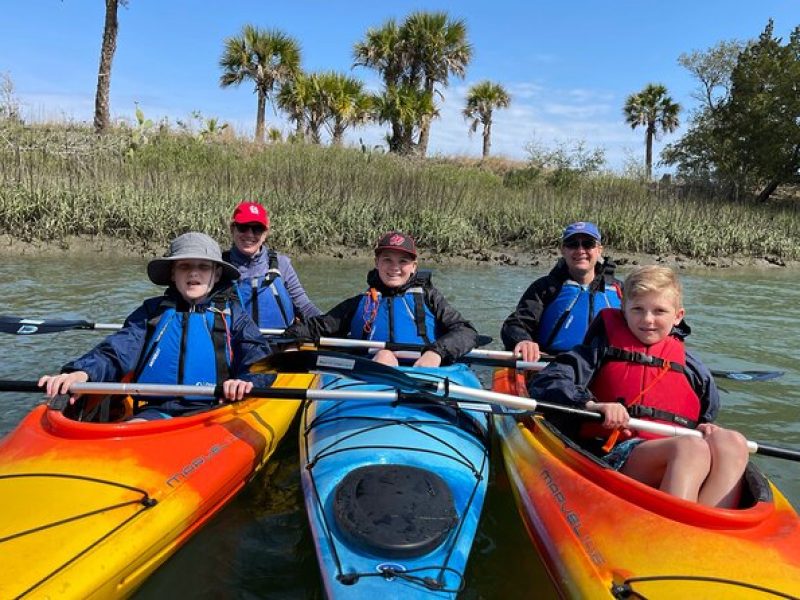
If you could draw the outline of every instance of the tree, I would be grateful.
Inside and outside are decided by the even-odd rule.
[[[447,87],[450,74],[463,78],[468,64],[472,56],[472,47],[467,41],[467,34],[465,20],[450,20],[446,12],[415,12],[410,15],[403,24],[403,36],[407,41],[407,50],[411,63],[409,67],[412,76],[416,75],[417,64],[422,73],[422,88],[433,100],[437,95],[443,99],[443,94],[436,89],[437,85]],[[439,113],[432,111],[421,115],[417,150],[423,157],[427,152],[432,117]],[[414,84],[413,80],[408,83]]]
[[[646,175],[648,179],[652,176],[652,152],[653,138],[658,139],[659,131],[669,133],[675,130],[679,125],[678,115],[681,109],[680,105],[674,102],[668,94],[665,86],[658,84],[648,84],[643,90],[628,97],[624,107],[624,114],[626,122],[634,129],[641,125],[645,127],[646,155]]]
[[[295,141],[304,141],[307,127],[306,120],[306,107],[310,100],[309,86],[310,82],[307,75],[303,73],[298,73],[292,80],[285,83],[281,88],[277,95],[276,102],[278,107],[288,114],[289,120],[295,123],[295,132],[293,137]]]
[[[760,188],[757,200],[764,203],[781,184],[800,182],[800,75],[800,25],[794,29],[786,45],[773,35],[773,23],[771,19],[760,37],[741,54],[732,75],[732,86],[730,100],[723,108],[722,131],[731,142],[739,163],[747,166],[753,183]]]
[[[406,155],[411,154],[414,149],[413,135],[422,115],[434,112],[435,110],[431,96],[420,90],[408,85],[391,85],[383,93],[372,98],[372,102],[375,118],[380,123],[392,123],[392,134],[386,137],[390,152]]]
[[[98,75],[95,103],[94,128],[97,133],[103,133],[108,129],[110,118],[110,84],[112,64],[116,48],[118,29],[118,8],[120,4],[127,6],[127,0],[105,0],[106,9]]]
[[[463,21],[451,21],[444,12],[436,13],[417,12],[410,14],[400,26],[392,19],[379,28],[368,30],[365,40],[356,44],[354,50],[354,66],[363,66],[374,69],[382,75],[384,87],[381,97],[375,101],[376,117],[381,123],[389,122],[392,129],[388,139],[390,151],[407,154],[416,150],[424,154],[427,149],[431,120],[439,114],[434,101],[434,95],[443,96],[437,86],[447,86],[450,74],[463,77],[466,65],[470,61],[472,49],[466,41],[466,27]],[[416,144],[413,138],[419,133]]]
[[[344,133],[349,127],[364,123],[369,119],[372,106],[371,96],[365,92],[363,82],[353,77],[341,73],[329,72],[323,75],[321,86],[323,92],[327,115],[327,126],[331,135],[331,143],[335,146],[342,146]]]
[[[466,106],[463,113],[465,119],[471,119],[470,133],[474,133],[479,125],[483,125],[483,144],[482,155],[485,159],[489,155],[491,146],[491,131],[493,120],[493,113],[495,109],[506,108],[510,105],[511,100],[510,96],[503,86],[489,81],[484,81],[471,87],[468,92]]]
[[[719,42],[705,51],[694,51],[680,56],[678,62],[696,78],[700,86],[691,94],[701,105],[692,112],[688,130],[678,142],[666,146],[662,152],[662,159],[665,164],[676,165],[678,176],[685,181],[697,185],[723,191],[725,195],[736,198],[744,187],[745,174],[736,164],[736,160],[731,152],[731,145],[721,127],[723,120],[722,109],[730,100],[733,72],[740,55],[748,44],[737,40]]]
[[[766,201],[780,184],[800,182],[800,96],[797,85],[800,80],[800,27],[795,28],[786,44],[774,37],[772,20],[762,34],[737,53],[734,65],[728,76],[719,78],[725,83],[726,93],[697,113],[688,132],[676,143],[665,148],[663,156],[666,163],[677,165],[679,175],[696,179],[704,178],[719,186],[732,200],[756,192],[758,200]],[[707,89],[707,71],[693,72]],[[713,64],[713,48],[702,59],[698,64]]]
[[[231,37],[225,40],[225,47],[219,63],[223,70],[220,80],[220,87],[237,86],[246,80],[253,82],[254,90],[257,95],[257,110],[255,139],[260,142],[264,141],[266,103],[271,100],[276,87],[292,80],[299,71],[300,59],[300,48],[297,41],[277,29],[263,30],[251,25],[245,25],[240,35]]]
[[[705,51],[693,51],[688,54],[681,54],[678,59],[678,63],[689,71],[700,82],[700,88],[692,94],[694,98],[701,102],[703,109],[715,110],[730,97],[731,77],[739,56],[746,46],[743,42],[736,40],[718,42],[715,46]]]

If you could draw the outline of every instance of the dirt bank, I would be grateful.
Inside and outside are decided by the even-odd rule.
[[[135,242],[125,239],[102,236],[74,236],[61,240],[48,241],[34,240],[25,241],[3,233],[0,237],[0,256],[53,256],[66,255],[75,256],[104,254],[110,257],[132,256],[147,257],[162,256],[165,250],[164,245],[141,240]],[[678,269],[702,269],[799,268],[800,261],[784,261],[776,257],[750,257],[736,256],[693,258],[677,255],[653,255],[622,252],[606,247],[604,254],[614,259],[618,266],[629,266],[651,264],[661,264]],[[436,252],[425,249],[421,250],[420,261],[424,263],[447,264],[464,264],[485,263],[524,266],[548,267],[553,264],[559,254],[556,249],[533,250],[516,247],[508,247],[461,252],[453,254]],[[342,247],[333,247],[325,251],[315,253],[289,252],[292,256],[297,258],[325,256],[343,260],[355,258],[368,259],[372,254],[371,249],[358,249]]]

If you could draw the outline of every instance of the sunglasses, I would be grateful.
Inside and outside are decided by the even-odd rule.
[[[594,249],[598,244],[597,240],[591,239],[586,239],[580,240],[570,240],[563,243],[563,246],[569,249],[576,249],[580,248],[588,250]]]
[[[261,235],[266,231],[266,227],[262,225],[242,224],[237,223],[233,225],[239,233],[245,233],[249,231],[256,235]]]

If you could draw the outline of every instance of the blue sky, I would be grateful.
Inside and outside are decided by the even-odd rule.
[[[481,149],[480,135],[468,136],[468,126],[461,116],[467,87],[486,78],[503,84],[512,94],[512,107],[497,113],[493,136],[493,154],[524,160],[526,144],[534,140],[547,144],[584,140],[589,147],[604,147],[611,167],[620,169],[631,160],[643,160],[643,132],[624,125],[621,111],[626,97],[650,82],[663,83],[683,108],[683,123],[696,103],[690,96],[697,83],[676,63],[680,53],[709,48],[720,40],[753,39],[773,17],[776,34],[785,37],[800,23],[799,0],[638,0],[589,0],[550,2],[516,0],[472,1],[407,0],[267,2],[236,0],[213,2],[205,0],[134,0],[119,11],[120,29],[112,76],[111,116],[131,119],[137,101],[149,119],[187,119],[193,110],[231,123],[240,134],[254,130],[256,100],[251,87],[219,89],[219,60],[225,37],[237,34],[245,23],[283,30],[301,43],[304,70],[347,70],[378,90],[378,75],[361,67],[351,71],[353,44],[363,39],[366,30],[417,10],[443,10],[466,21],[474,55],[464,80],[452,79],[431,132],[430,153],[479,156]],[[105,5],[98,0],[10,0],[3,3],[0,42],[0,73],[10,74],[27,119],[91,121]],[[374,126],[347,134],[351,144],[361,137],[369,144],[380,144],[386,128]],[[281,115],[268,108],[267,124],[291,131]],[[655,145],[677,140],[684,127]]]

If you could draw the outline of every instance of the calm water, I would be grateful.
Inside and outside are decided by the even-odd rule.
[[[787,371],[782,379],[760,383],[721,382],[724,392],[721,424],[741,430],[750,439],[800,449],[800,370],[796,367],[800,351],[800,326],[797,319],[800,291],[795,274],[783,271],[723,272],[683,273],[688,320],[695,331],[689,342],[710,367],[718,369],[758,369]],[[295,426],[263,473],[148,581],[135,597],[142,599],[160,598],[168,594],[199,598],[322,598],[315,557],[305,519],[299,481]],[[118,323],[146,297],[160,293],[144,276],[145,260],[115,258],[113,263],[87,259],[4,258],[0,264],[0,313],[27,317],[81,318],[97,322]],[[516,510],[502,466],[498,447],[494,449],[494,472],[481,525],[471,556],[464,599],[548,597],[550,593]],[[532,268],[477,265],[473,267],[434,267],[434,282],[457,308],[476,324],[480,332],[499,338],[499,327],[531,280],[543,272]],[[73,332],[25,337],[0,334],[0,379],[31,379],[57,371],[64,362],[88,350],[99,341],[99,332]],[[368,264],[316,260],[298,261],[296,266],[309,293],[323,311],[363,287]],[[758,463],[796,506],[800,506],[800,463],[757,457]],[[0,418],[0,434],[8,432],[41,397],[5,393]]]

